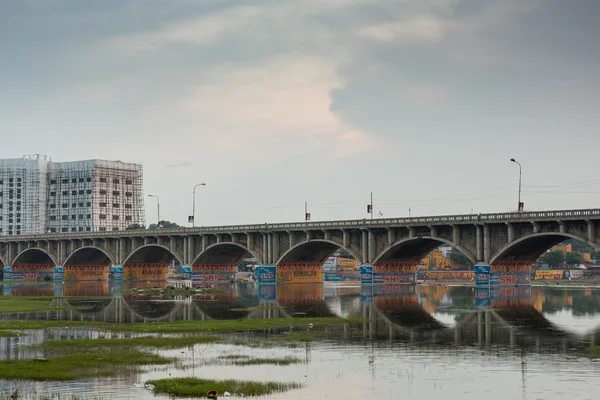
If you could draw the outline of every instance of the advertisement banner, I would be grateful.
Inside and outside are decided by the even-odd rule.
[[[52,281],[54,273],[54,264],[17,264],[12,266],[12,280],[22,280],[35,281],[48,279]]]
[[[166,281],[167,277],[168,267],[169,264],[152,263],[131,263],[123,265],[123,272],[125,280],[154,281]]]
[[[180,272],[183,278],[186,279],[191,280],[193,276],[193,273],[192,266],[181,266],[181,272]]]
[[[478,264],[474,266],[474,268],[476,285],[479,286],[488,286],[490,283],[490,265],[484,264]]]
[[[403,272],[416,272],[418,269],[418,262],[381,262],[374,265],[374,273],[381,272],[390,272],[394,273]]]
[[[495,272],[501,273],[502,272],[531,272],[531,262],[527,261],[495,261],[490,267],[490,272],[494,273]]]
[[[108,279],[109,265],[68,265],[64,267],[64,279],[67,281],[104,281]]]
[[[123,272],[123,267],[121,266],[113,266],[112,268],[113,276],[113,280],[116,282],[122,282],[124,277]]]
[[[471,271],[424,271],[424,279],[432,281],[475,281],[475,272]]]
[[[531,286],[524,286],[516,287],[492,287],[490,290],[491,306],[495,308],[516,308],[531,307]]]
[[[373,266],[369,265],[363,265],[360,267],[361,277],[361,283],[364,284],[373,284],[373,275],[374,271],[373,270]]]
[[[277,286],[274,284],[259,284],[258,289],[258,295],[259,301],[275,301],[277,298]]]
[[[273,283],[273,284],[277,282],[277,268],[274,266],[259,266],[257,269],[258,280],[259,284],[268,283]]]
[[[4,266],[3,269],[3,280],[6,281],[11,281],[12,279],[12,270],[11,266]]]
[[[525,272],[490,272],[489,282],[490,286],[506,286],[525,285],[529,285],[531,280],[531,275],[529,271]]]
[[[414,272],[399,272],[393,273],[387,272],[383,273],[381,272],[373,272],[373,284],[411,284],[416,283],[416,271]]]
[[[63,267],[61,266],[55,266],[54,268],[53,279],[54,281],[58,281],[62,282],[64,279]]]
[[[564,276],[565,271],[561,270],[536,270],[534,280],[562,280]]]
[[[480,287],[475,289],[475,296],[474,301],[476,309],[477,308],[490,308],[491,306],[491,296],[490,289],[489,287],[483,288]]]
[[[277,266],[277,279],[279,283],[319,283],[323,282],[323,276],[322,265],[318,263],[283,263]]]
[[[192,278],[194,281],[211,282],[228,282],[235,281],[235,275],[237,271],[237,265],[233,264],[197,264],[192,266]]]

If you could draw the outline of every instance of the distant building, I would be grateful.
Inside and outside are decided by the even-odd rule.
[[[566,257],[566,254],[572,252],[572,246],[571,244],[568,244],[564,245],[558,245],[554,246],[549,250],[550,252],[555,251],[561,251]]]
[[[69,162],[52,162],[48,157],[36,155],[15,159],[0,160],[0,235],[24,235],[48,233],[64,233],[121,230],[133,224],[144,225],[143,196],[143,181],[142,166],[118,161],[92,160]]]

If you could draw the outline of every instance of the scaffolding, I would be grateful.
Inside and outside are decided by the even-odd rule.
[[[53,162],[46,156],[34,155],[16,159],[0,160],[0,235],[23,235],[47,233],[65,233],[122,230],[134,224],[145,225],[143,197],[143,170],[141,165],[118,161],[92,160],[69,162]]]

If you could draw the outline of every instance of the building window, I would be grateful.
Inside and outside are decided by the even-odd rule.
[[[126,221],[130,221],[132,220],[132,216],[131,215],[127,215],[126,217],[125,215],[125,219]]]
[[[87,177],[86,180],[87,182],[91,182],[91,177]]]
[[[90,232],[91,230],[91,228],[90,227],[86,227],[86,232]]]
[[[73,190],[72,193],[73,196],[76,196],[77,195],[77,191],[75,190]]]
[[[56,204],[50,204],[50,209],[55,209],[56,208]]]
[[[99,202],[99,207],[105,208],[106,206],[107,208],[107,203],[105,202],[101,202],[100,204]]]
[[[119,179],[115,179],[117,178],[113,179],[113,184],[119,184],[120,183]]]
[[[68,195],[68,191],[62,191],[62,195],[65,196],[67,196]]]
[[[131,179],[127,179],[126,182],[127,185],[131,185],[132,184],[132,180]]]
[[[119,220],[119,215],[113,215],[112,219],[115,220]]]
[[[84,207],[84,203],[82,202],[80,202],[79,205],[79,207]]]
[[[117,227],[113,227],[113,231],[117,231],[120,229]]]
[[[113,203],[112,206],[114,208],[119,208],[120,206],[120,204],[118,203]]]
[[[18,217],[16,220],[17,223],[20,223],[21,221],[20,217],[19,219]]]
[[[79,217],[79,219],[83,219],[84,215],[83,217],[83,214],[80,214]]]
[[[84,182],[84,178],[79,178],[79,182],[82,183]]]
[[[56,192],[50,192],[50,196],[53,197],[55,197],[56,196]]]
[[[64,227],[61,229],[61,232],[68,232],[68,228]]]
[[[83,232],[83,227],[79,227],[79,232]]]
[[[56,232],[56,228],[50,228],[50,232],[53,233],[55,233]]]
[[[63,179],[61,182],[64,184],[68,184],[69,180],[67,179]]]
[[[53,185],[57,183],[58,182],[54,179],[52,179],[51,181],[50,179],[50,184]]]
[[[106,219],[106,215],[104,214],[99,214],[99,218],[100,220],[104,220]]]
[[[91,214],[87,214],[86,217],[87,219],[91,219]]]
[[[106,190],[102,189],[100,189],[99,192],[100,195],[106,195]]]
[[[68,216],[66,215],[64,215],[60,218],[63,220],[68,220]]]
[[[75,178],[73,178],[71,182],[73,183],[77,183],[77,179]]]
[[[68,204],[67,203],[63,203],[62,206],[62,208],[68,208]]]
[[[50,216],[50,220],[53,221],[55,221],[56,220],[56,216]]]
[[[91,207],[91,202],[87,202],[87,207]]]
[[[71,215],[71,219],[74,220],[76,219],[76,215]]]
[[[132,204],[125,204],[125,209],[132,209]]]
[[[99,231],[106,231],[106,227],[99,227]]]
[[[118,191],[113,191],[113,196],[119,196],[120,194],[120,192]]]
[[[126,197],[132,197],[133,193],[132,195],[132,192],[127,192],[125,193]]]
[[[88,194],[92,194],[92,190],[89,189],[85,192]]]
[[[77,228],[76,227],[72,227],[71,230],[71,232],[76,232]]]
[[[76,203],[72,203],[72,208],[76,208],[77,204]]]
[[[105,177],[100,177],[99,180],[100,183],[106,183],[107,181]]]
[[[79,190],[79,194],[82,195],[84,194],[84,190]]]

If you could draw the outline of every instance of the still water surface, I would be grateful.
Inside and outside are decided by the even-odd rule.
[[[584,354],[591,346],[600,343],[600,290],[588,288],[537,287],[521,290],[510,289],[491,293],[461,286],[380,287],[375,291],[348,285],[294,285],[260,288],[253,285],[231,285],[228,293],[212,296],[179,299],[171,301],[149,300],[120,294],[108,286],[57,288],[52,284],[40,287],[4,287],[4,295],[72,293],[92,292],[107,298],[90,300],[87,304],[94,304],[93,310],[26,313],[4,316],[10,318],[97,320],[116,322],[165,321],[187,319],[225,319],[287,317],[305,317],[308,325],[311,318],[321,316],[363,317],[363,321],[351,324],[337,337],[326,341],[303,343],[296,348],[255,348],[222,344],[207,344],[159,353],[179,357],[182,362],[176,366],[149,368],[139,375],[110,378],[97,378],[73,382],[26,382],[0,381],[0,392],[8,392],[20,387],[22,392],[78,394],[83,398],[141,399],[162,398],[145,389],[132,387],[133,383],[171,376],[192,376],[220,379],[277,380],[303,383],[305,388],[267,397],[274,399],[457,399],[597,399],[600,395],[600,364],[587,359]],[[50,339],[89,338],[115,335],[86,329],[49,329],[31,332],[27,337],[0,338],[0,359],[40,357],[34,350],[17,346]],[[299,357],[303,363],[287,366],[230,366],[215,361],[222,355],[244,355],[266,357]],[[66,299],[65,304],[76,305],[86,301]],[[260,305],[281,306],[277,308],[255,308]],[[260,336],[270,332],[255,332]]]

